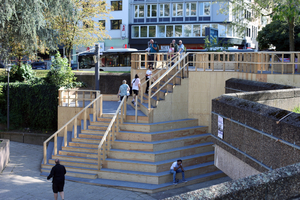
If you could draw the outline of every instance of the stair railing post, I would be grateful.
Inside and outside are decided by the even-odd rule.
[[[64,129],[64,147],[68,146],[67,145],[67,126],[65,126]],[[74,125],[74,127],[75,127],[75,126]]]
[[[75,91],[75,107],[78,107],[78,91]]]
[[[140,90],[141,88],[140,99],[141,105],[143,102],[143,95],[144,95],[143,91],[144,93],[143,88],[141,85]],[[136,105],[138,103],[136,100]]]
[[[135,123],[138,123],[137,108],[137,100],[138,98],[136,94],[135,101]]]
[[[87,124],[87,112],[86,114],[87,110],[88,109],[85,109],[84,114],[84,123],[83,130],[86,130]]]
[[[70,107],[70,90],[68,88],[68,107]]]
[[[98,147],[98,170],[102,169],[101,168],[101,148]]]
[[[94,102],[93,105],[93,122],[96,122],[96,102]]]
[[[47,144],[45,141],[43,144],[43,150],[44,156],[43,154],[44,160],[44,164],[47,164]]]
[[[103,113],[103,95],[100,94],[100,110],[99,117],[101,117]]]
[[[62,103],[62,99],[63,101],[62,96],[63,98],[62,94],[62,90],[57,91],[59,92],[59,106],[62,106],[63,102]]]
[[[151,89],[152,86],[151,81],[152,77],[150,77],[149,82],[148,96],[148,109],[150,112],[151,104],[150,102],[151,98],[151,91],[152,87]]]
[[[74,121],[74,138],[77,138],[77,116]]]
[[[54,139],[54,155],[57,155],[57,134],[55,134]]]
[[[127,109],[127,97],[126,95],[124,102],[124,121],[126,121]]]
[[[83,109],[85,106],[85,91],[83,91],[83,98],[82,96],[83,104]]]
[[[123,124],[123,116],[124,108],[125,107],[121,106],[121,124]],[[124,98],[124,97],[123,96],[123,98]]]

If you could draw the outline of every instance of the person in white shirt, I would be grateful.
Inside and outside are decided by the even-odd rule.
[[[186,182],[184,173],[185,169],[184,171],[182,164],[182,160],[180,159],[176,161],[172,164],[172,165],[170,169],[170,173],[173,174],[173,184],[177,185],[175,184],[177,184],[176,179],[176,173],[182,173],[182,181],[186,183],[187,181]]]
[[[151,65],[148,70],[146,72],[146,81],[151,78],[153,68]],[[146,92],[148,94],[149,85],[150,79],[147,83]]]
[[[131,83],[133,94],[133,98],[132,102],[134,105],[135,107],[136,103],[135,100],[137,95],[138,95],[140,87],[141,83],[140,85],[140,80],[138,74],[135,75],[135,79],[133,79]]]

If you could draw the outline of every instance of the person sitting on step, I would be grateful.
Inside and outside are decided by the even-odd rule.
[[[182,173],[182,180],[185,184],[187,181],[185,179],[184,170],[182,164],[182,160],[180,159],[176,161],[172,164],[172,165],[170,169],[170,173],[173,174],[173,184],[175,185],[177,184],[176,177],[176,173]]]

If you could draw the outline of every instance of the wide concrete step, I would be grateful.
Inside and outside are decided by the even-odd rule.
[[[138,141],[120,140],[115,140],[112,145],[112,148],[117,149],[133,150],[140,151],[159,151],[163,150],[177,148],[192,145],[203,143],[212,141],[211,140],[211,134],[208,133],[204,134],[196,135],[170,139],[151,142]]]
[[[102,134],[94,134],[80,133],[79,135],[78,133],[78,138],[83,138],[96,139],[100,139],[101,140],[103,136]]]
[[[61,164],[67,166],[80,167],[85,168],[98,169],[98,163],[92,162],[94,163],[86,162],[82,162],[69,160],[65,160],[63,156],[59,157],[60,161]],[[55,164],[55,159],[50,159],[49,162],[51,164]]]
[[[62,150],[67,151],[71,151],[82,152],[97,153],[98,151],[98,147],[96,148],[80,147],[72,146],[68,146],[66,147],[62,147]]]
[[[139,161],[131,160],[117,159],[107,158],[103,164],[103,168],[118,169],[122,170],[125,169],[129,169],[133,171],[148,172],[157,173],[169,170],[172,163],[179,159],[182,159],[185,167],[214,161],[214,151],[210,151],[212,152],[207,152],[199,154],[171,159],[157,162],[151,162]]]
[[[78,156],[62,155],[52,155],[52,159],[57,159],[69,161],[83,162],[90,163],[98,163],[98,159],[96,158],[79,157]]]
[[[149,142],[163,140],[174,138],[178,138],[183,137],[196,135],[206,133],[208,132],[208,127],[206,126],[194,126],[192,127],[180,128],[161,131],[151,132],[144,132],[124,131],[120,131],[115,137],[119,140],[125,140],[142,141]]]
[[[105,125],[90,125],[89,124],[88,129],[93,130],[102,130],[106,131],[108,127],[109,124]],[[96,123],[98,122],[91,122],[91,124]]]
[[[94,179],[98,178],[97,172],[96,174],[95,172],[91,173],[79,172],[66,167],[66,172],[67,170],[66,176],[78,177],[79,178]],[[51,169],[46,168],[42,168],[41,171],[42,172],[48,173],[50,174]]]
[[[106,130],[107,129],[103,130],[89,129],[84,130],[82,129],[81,128],[81,133],[94,134],[104,135]]]
[[[180,157],[188,156],[201,153],[213,151],[214,150],[212,142],[208,142],[206,143],[205,143],[193,145],[177,148],[164,150],[160,151],[150,152],[142,151],[128,150],[116,149],[112,149],[109,151],[108,158],[122,159],[127,160],[133,160],[142,161],[155,162],[172,159]]]
[[[59,153],[59,155],[72,156],[78,157],[93,158],[98,158],[98,153],[83,152],[73,151],[60,150]]]
[[[69,142],[69,146],[74,147],[81,147],[94,148],[98,148],[98,145],[100,144],[94,143],[90,143],[76,142]]]
[[[128,131],[147,132],[153,132],[167,130],[181,128],[187,127],[198,126],[198,119],[179,119],[181,120],[176,120],[160,122],[152,123],[134,123],[126,122],[119,126],[122,131]]]
[[[163,172],[157,173],[141,172],[137,171],[121,170],[102,168],[98,173],[98,177],[104,179],[110,179],[124,181],[128,181],[144,183],[153,184],[161,184],[173,181],[173,177],[169,170]],[[202,174],[213,172],[219,170],[214,166],[214,162],[207,162],[209,163],[204,163],[196,165],[186,167],[182,166],[185,170],[185,177],[188,178]],[[181,179],[182,173],[181,175],[180,173],[176,175],[176,178]]]
[[[79,142],[88,143],[92,143],[99,144],[101,142],[102,136],[101,139],[87,138],[83,138],[79,137],[77,138],[72,138],[72,142]]]
[[[204,182],[208,181],[221,178],[226,176],[223,172],[219,170],[214,172],[203,174],[188,178],[186,178],[188,182],[183,184],[180,180],[179,184],[175,185],[171,182],[166,183],[162,184],[154,184],[140,183],[128,181],[124,181],[105,179],[98,178],[94,180],[89,179],[77,178],[69,176],[66,176],[65,179],[70,181],[77,182],[85,183],[100,186],[110,187],[127,190],[148,193],[155,193],[167,190],[174,189],[178,189],[181,187],[192,185],[197,183]],[[42,171],[41,176],[48,176],[48,174],[43,172]],[[220,179],[220,181],[224,182],[223,178],[222,180]]]

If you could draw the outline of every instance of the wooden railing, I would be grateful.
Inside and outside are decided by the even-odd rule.
[[[148,60],[148,55],[151,54],[147,52],[143,53],[133,53],[131,57],[131,68],[134,69],[138,69],[147,68],[149,63],[149,62],[153,63],[154,68],[159,68],[159,66],[166,67],[170,60],[172,55],[176,55],[178,54],[161,53],[150,53],[152,54],[154,55],[154,60]]]
[[[87,90],[69,89],[65,89],[61,88],[60,90],[59,88],[59,97],[58,95],[59,106],[74,107],[79,107],[79,101],[80,103],[81,101],[83,106],[80,107],[86,107],[84,106],[86,102],[90,102],[96,98],[99,93],[99,91],[95,90]]]
[[[109,150],[110,152],[111,146],[113,141],[115,141],[116,135],[119,131],[119,125],[123,123],[126,117],[127,109],[127,102],[126,104],[127,99],[125,95],[121,102],[108,127],[98,147],[98,169],[99,171],[102,167],[102,164],[105,160],[107,157]]]
[[[102,95],[98,95],[96,99],[95,99],[91,102],[82,110],[77,114],[62,127],[47,139],[43,144],[43,148],[44,156],[43,154],[44,160],[44,164],[48,163],[47,162],[47,144],[50,140],[54,138],[54,155],[57,155],[57,139],[59,134],[63,132],[63,141],[64,141],[62,145],[65,147],[67,146],[67,137],[68,125],[73,125],[74,138],[77,138],[77,133],[78,133],[77,129],[77,125],[80,125],[81,123],[82,116],[81,116],[83,113],[83,129],[86,130],[87,128],[87,121],[88,117],[87,115],[91,114],[88,112],[88,108],[92,107],[93,121],[96,121],[96,117],[102,115],[102,102],[103,100]],[[78,123],[78,120],[80,120],[80,123]]]
[[[227,52],[187,52],[188,56],[190,71],[232,71],[248,73],[259,73],[294,74],[300,64],[300,52]],[[147,56],[143,56],[138,53],[136,54],[132,54],[132,58],[137,58],[138,60],[134,60],[130,61],[140,70],[140,63],[144,63],[147,62]]]

